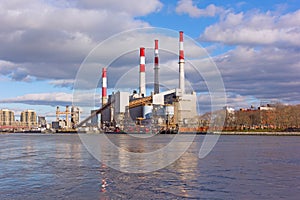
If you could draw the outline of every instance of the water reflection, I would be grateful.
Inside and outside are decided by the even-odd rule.
[[[93,159],[86,151],[79,140],[78,136],[63,136],[41,135],[17,135],[9,135],[5,136],[1,135],[1,140],[0,147],[1,151],[0,158],[0,199],[38,199],[43,196],[48,197],[48,199],[61,198],[69,196],[73,199],[86,199],[83,194],[77,192],[81,190],[90,191],[89,197],[99,197],[99,193],[95,190],[94,185],[96,186],[99,180],[94,178],[98,176],[98,170],[99,163]],[[88,184],[92,184],[87,186],[87,180],[93,180]]]
[[[84,145],[95,158],[111,167],[120,171],[134,173],[151,172],[165,167],[177,160],[188,148],[193,140],[194,135],[177,135],[177,137],[165,135],[154,136],[153,139],[149,139],[133,138],[127,135],[118,135],[114,137],[106,138],[106,135],[82,135],[81,139]]]
[[[206,159],[198,159],[198,152],[203,138],[199,136],[188,151],[175,162],[162,169],[149,173],[124,173],[113,169],[104,163],[100,163],[89,154],[82,145],[78,136],[70,135],[32,135],[28,136],[20,135],[0,135],[0,200],[17,199],[65,199],[178,199],[186,198],[191,199],[274,199],[286,198],[291,199],[297,199],[299,192],[300,160],[298,150],[300,142],[300,137],[271,137],[231,136],[221,137],[216,147]],[[114,140],[124,151],[130,147],[138,152],[147,152],[165,144],[170,138],[158,137],[153,143],[116,136]],[[117,154],[109,149],[106,145],[95,141],[99,149],[108,148],[103,158],[110,162],[115,162],[124,168],[130,168],[132,163],[142,166],[147,165],[148,160],[135,160],[121,151]],[[164,163],[166,154],[158,154],[154,162]],[[183,140],[176,145],[185,145]]]

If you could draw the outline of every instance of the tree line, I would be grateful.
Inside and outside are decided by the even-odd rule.
[[[269,107],[264,107],[268,109],[256,109],[252,108],[248,109],[242,109],[232,112],[230,112],[226,109],[204,114],[200,118],[200,122],[201,126],[213,126],[223,124],[223,130],[256,130],[260,129],[279,130],[300,130],[300,105],[286,105],[278,103]]]

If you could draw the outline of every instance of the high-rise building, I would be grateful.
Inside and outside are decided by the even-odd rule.
[[[26,110],[22,112],[21,111],[20,121],[22,125],[27,126],[37,126],[37,116],[35,111],[31,110]]]
[[[4,109],[0,110],[0,125],[13,125],[15,122],[15,116],[13,111],[7,109]]]

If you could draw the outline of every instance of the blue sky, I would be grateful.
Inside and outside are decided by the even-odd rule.
[[[297,0],[282,1],[278,0],[260,0],[244,1],[232,0],[228,1],[182,0],[175,1],[159,0],[104,1],[90,0],[1,0],[0,5],[0,88],[1,92],[0,101],[0,109],[7,108],[15,111],[17,116],[24,109],[35,109],[38,115],[46,116],[50,119],[54,116],[56,105],[64,106],[72,103],[72,85],[80,65],[89,52],[101,42],[111,36],[127,30],[146,27],[158,27],[170,29],[177,31],[181,30],[208,50],[221,72],[227,94],[228,105],[236,108],[249,106],[253,103],[256,107],[263,100],[295,104],[299,103],[300,99],[299,87],[300,61],[300,7]],[[209,94],[199,88],[199,100],[204,107],[210,103]]]

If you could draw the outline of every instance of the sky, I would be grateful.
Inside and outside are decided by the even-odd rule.
[[[0,4],[0,87],[1,92],[0,101],[0,109],[6,108],[14,111],[17,116],[25,109],[35,109],[38,115],[45,116],[49,119],[54,118],[56,106],[72,105],[74,83],[83,63],[92,50],[110,38],[125,31],[141,28],[154,27],[164,28],[176,31],[184,31],[185,36],[191,38],[206,50],[218,68],[223,79],[227,100],[227,105],[237,109],[242,107],[259,106],[261,102],[280,102],[288,104],[300,104],[300,55],[300,7],[297,0],[255,0],[247,1],[229,0],[225,1],[191,0],[130,0],[126,1],[104,0],[2,0]],[[129,89],[138,89],[138,81],[133,72],[138,70],[138,48],[136,50],[120,56],[112,63],[113,67],[108,69],[108,89],[111,93],[116,83],[121,83],[114,79],[116,74],[133,75],[122,82]],[[210,104],[210,94],[203,84],[194,82],[193,87],[197,93],[200,106],[200,113],[207,111],[206,107]],[[176,65],[178,57],[162,50],[159,55],[163,65],[168,66]],[[167,71],[161,73],[165,80],[174,80]],[[185,43],[185,50],[192,54],[192,47]],[[152,62],[153,55],[149,55],[148,61]],[[101,90],[96,88],[96,93],[100,95]],[[100,102],[100,98],[96,96],[95,101]],[[115,44],[112,49],[117,48],[119,44]],[[112,51],[104,50],[108,54]],[[99,69],[99,78],[101,73]]]

